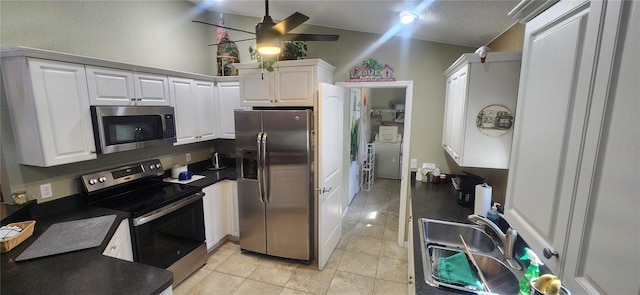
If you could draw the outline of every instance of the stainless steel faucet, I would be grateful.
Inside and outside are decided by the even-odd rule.
[[[498,237],[500,239],[502,248],[498,247],[501,251],[510,267],[517,270],[523,269],[514,257],[515,242],[517,238],[517,230],[510,228],[507,229],[506,233],[503,233],[501,229],[492,221],[484,217],[474,214],[468,216],[469,221],[479,225],[485,225],[489,227]]]

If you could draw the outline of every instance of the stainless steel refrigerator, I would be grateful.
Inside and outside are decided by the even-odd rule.
[[[313,182],[312,165],[313,161],[312,130],[312,110],[235,110],[236,153],[240,236],[240,246],[242,250],[305,261],[313,261]]]

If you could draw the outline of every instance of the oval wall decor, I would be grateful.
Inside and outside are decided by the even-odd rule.
[[[507,108],[501,105],[489,105],[481,110],[478,114],[476,120],[476,125],[480,132],[485,135],[494,137],[502,135],[508,132],[508,130],[512,128],[514,118],[512,112]]]

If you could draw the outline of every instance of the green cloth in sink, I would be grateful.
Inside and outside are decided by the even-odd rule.
[[[463,251],[447,257],[440,257],[438,260],[437,272],[440,279],[446,283],[467,286],[473,287],[477,290],[485,290],[477,275],[470,265],[466,255]]]

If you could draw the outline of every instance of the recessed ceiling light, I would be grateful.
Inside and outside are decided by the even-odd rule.
[[[414,21],[418,18],[418,15],[416,13],[409,11],[405,10],[405,11],[400,12],[400,19],[401,23],[406,24],[410,23]]]

